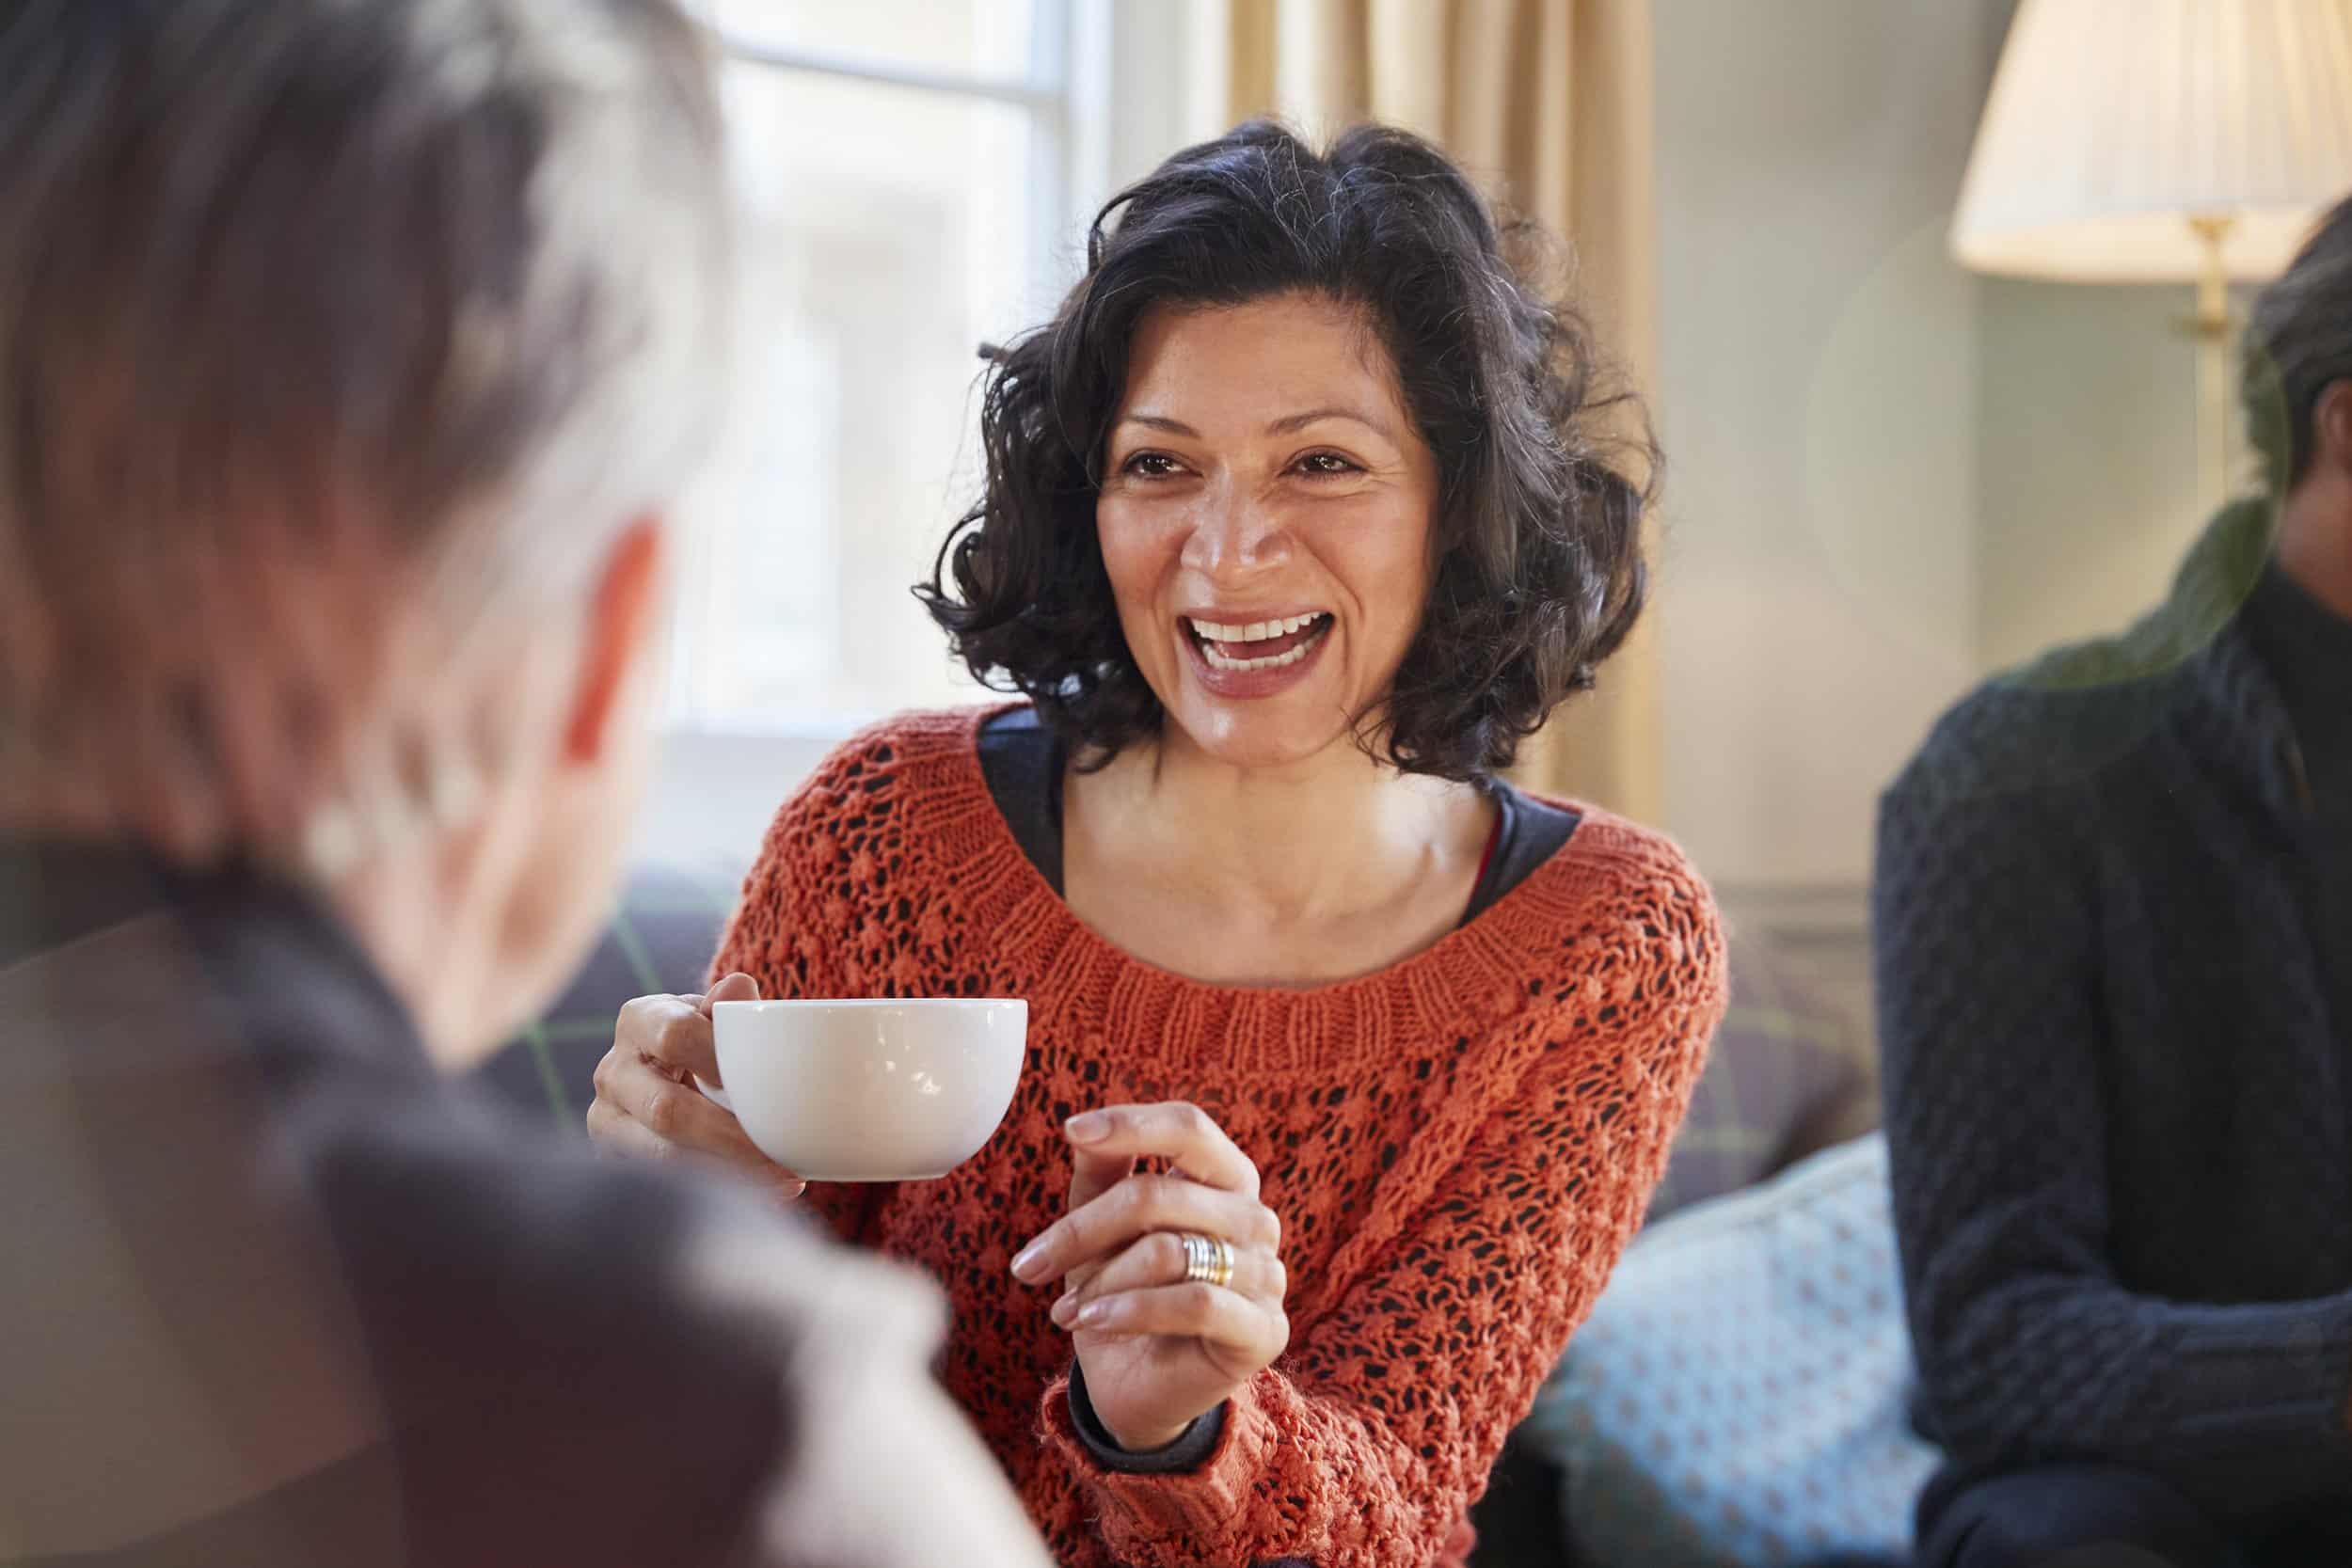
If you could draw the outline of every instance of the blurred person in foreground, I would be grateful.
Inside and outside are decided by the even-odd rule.
[[[1724,1002],[1721,932],[1706,884],[1664,837],[1600,810],[1526,795],[1501,778],[1520,742],[1622,641],[1643,602],[1641,519],[1652,451],[1610,437],[1611,381],[1574,306],[1538,291],[1522,248],[1445,153],[1401,130],[1359,126],[1322,150],[1256,121],[1175,155],[1108,205],[1089,235],[1087,270],[1050,324],[1020,339],[990,371],[982,418],[986,483],[924,596],[968,667],[1029,702],[892,720],[843,748],[782,808],[713,969],[732,995],[1018,995],[1029,1001],[1029,1062],[1001,1132],[942,1181],[808,1186],[803,1200],[859,1245],[921,1263],[958,1303],[944,1372],[1066,1564],[1424,1568],[1464,1560],[1488,1470],[1643,1216]],[[654,1157],[691,1149],[801,1194],[691,1082],[717,1070],[702,999],[648,997],[623,1009],[588,1124],[610,1146]]]
[[[2217,517],[2182,569],[2170,600],[2122,637],[2060,651],[1975,693],[1944,721],[1883,802],[1875,911],[1896,1211],[1926,1428],[1948,1451],[1918,1511],[1926,1568],[1992,1568],[2040,1563],[2306,1564],[2352,1560],[2352,202],[2335,212],[2252,311],[2245,403],[2270,483]]]
[[[723,183],[713,95],[698,38],[667,0],[32,0],[0,21],[0,1559],[150,1564],[1037,1563],[1036,1536],[923,1366],[944,1325],[930,1290],[795,1233],[758,1198],[606,1162],[508,1123],[441,1078],[504,1036],[566,972],[602,914],[645,745],[667,531],[723,334]]]

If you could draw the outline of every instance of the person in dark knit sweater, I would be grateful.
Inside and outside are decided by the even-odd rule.
[[[2056,1561],[2246,1565],[2352,1561],[2352,201],[2334,213],[2253,313],[2245,396],[2270,483],[2218,515],[2182,569],[2169,600],[2121,637],[2061,651],[1988,684],[1947,716],[1883,802],[1874,914],[1896,1221],[1919,1374],[1918,1419],[1948,1458],[1919,1501],[1922,1568],[1993,1568]]]

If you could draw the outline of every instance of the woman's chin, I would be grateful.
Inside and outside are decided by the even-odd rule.
[[[1181,704],[1168,707],[1170,721],[1193,750],[1207,760],[1232,768],[1254,770],[1280,769],[1306,763],[1339,746],[1354,747],[1343,708],[1326,695],[1319,700],[1302,688],[1277,698],[1234,701],[1197,690],[1186,691]]]

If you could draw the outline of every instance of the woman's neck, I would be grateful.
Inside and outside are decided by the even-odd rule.
[[[1471,785],[1398,773],[1343,737],[1309,758],[1277,767],[1249,768],[1215,759],[1173,730],[1158,743],[1130,748],[1098,774],[1073,774],[1065,797],[1071,821],[1098,863],[1149,881],[1189,905],[1214,908],[1249,925],[1312,925],[1393,905],[1416,887],[1462,879],[1465,897],[1492,823],[1494,807]]]

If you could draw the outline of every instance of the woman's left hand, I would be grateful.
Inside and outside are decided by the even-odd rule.
[[[1073,1118],[1064,1128],[1074,1152],[1069,1213],[1035,1239],[1013,1261],[1015,1275],[1033,1286],[1064,1280],[1067,1291],[1052,1309],[1055,1323],[1072,1332],[1093,1413],[1120,1447],[1140,1452],[1166,1446],[1274,1361],[1289,1342],[1279,1218],[1261,1202],[1258,1169],[1208,1115],[1188,1102],[1105,1107]],[[1226,1242],[1232,1250],[1232,1276],[1225,1285],[1187,1281],[1186,1232]],[[1137,1174],[1136,1163],[1150,1156],[1167,1161],[1169,1174]]]

